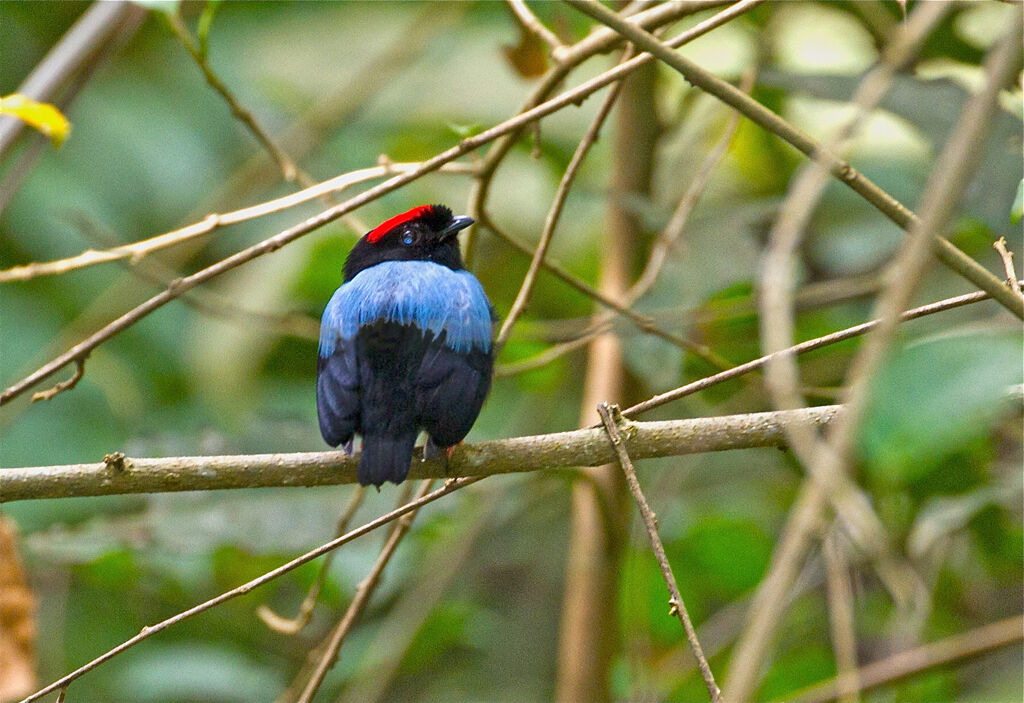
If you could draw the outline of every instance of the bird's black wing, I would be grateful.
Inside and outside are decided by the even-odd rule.
[[[329,354],[318,356],[317,395],[317,404],[319,423],[322,436],[329,445],[347,444],[346,450],[350,450],[353,433],[359,430],[360,405],[359,390],[359,377],[355,341],[339,339]]]
[[[437,447],[447,447],[458,443],[467,435],[478,415],[490,387],[493,367],[492,353],[475,348],[467,352],[458,352],[447,346],[443,332],[440,337],[434,339],[426,350],[416,378],[416,407],[419,426],[426,430]]]

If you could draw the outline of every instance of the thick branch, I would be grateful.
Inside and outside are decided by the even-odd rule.
[[[0,503],[30,499],[237,488],[334,485],[355,482],[358,456],[348,457],[342,452],[314,452],[308,453],[162,458],[120,458],[92,464],[0,469]],[[460,445],[456,447],[447,465],[440,456],[421,463],[418,449],[410,473],[410,479],[479,476],[569,467],[605,465],[617,458],[604,429],[590,428],[581,430]],[[628,439],[627,450],[636,459],[748,448],[783,446],[784,426],[795,421],[826,427],[840,414],[841,406],[822,406],[799,411],[769,412],[696,419],[635,423],[636,432]]]

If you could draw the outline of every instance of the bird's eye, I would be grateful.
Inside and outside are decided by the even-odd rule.
[[[414,239],[412,235],[408,233],[403,237],[403,244],[407,245],[411,245],[413,243]]]

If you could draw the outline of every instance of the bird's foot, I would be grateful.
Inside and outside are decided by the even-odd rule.
[[[441,448],[434,443],[431,437],[428,436],[424,445],[423,450],[422,461],[426,461],[441,453]]]
[[[350,438],[339,447],[348,457],[352,457],[354,454],[354,438]]]
[[[456,445],[445,447],[440,447],[434,443],[432,439],[428,436],[426,443],[424,445],[422,462],[437,456],[444,455],[445,459],[446,473],[448,464],[455,449]]]

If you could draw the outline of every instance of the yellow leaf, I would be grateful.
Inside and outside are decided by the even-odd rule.
[[[0,115],[7,114],[19,118],[51,139],[54,145],[59,147],[68,136],[71,128],[70,122],[57,108],[50,104],[37,102],[17,93],[0,98]]]

